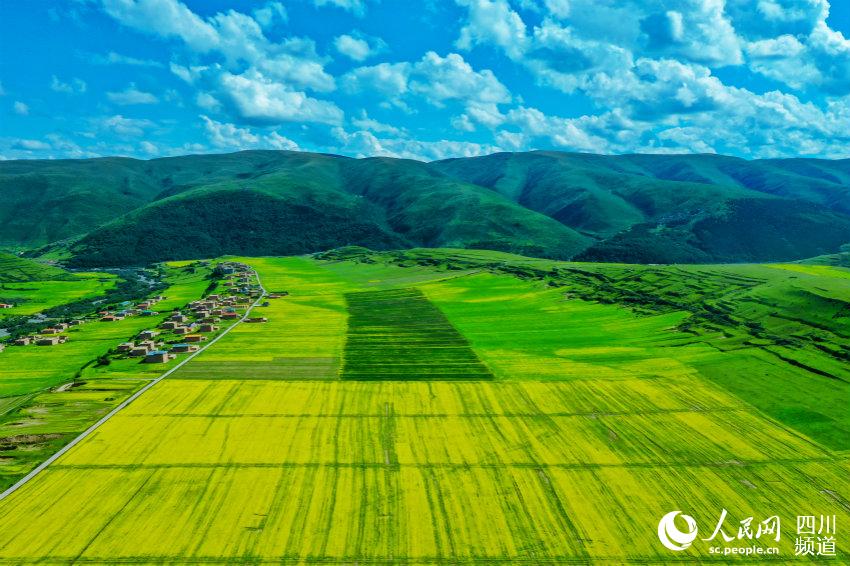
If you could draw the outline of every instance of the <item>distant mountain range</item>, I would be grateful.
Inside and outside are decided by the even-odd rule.
[[[484,248],[550,258],[641,263],[728,262],[792,260],[836,251],[850,240],[850,160],[787,159],[749,160],[715,155],[634,155],[612,156],[551,152],[504,153],[426,163],[392,158],[356,159],[332,155],[278,151],[248,151],[230,154],[185,156],[144,161],[126,158],[0,162],[0,247],[17,250],[41,248],[77,267],[141,264],[162,260],[218,256],[222,254],[277,255],[308,253],[346,245],[359,245],[377,249],[416,247]]]

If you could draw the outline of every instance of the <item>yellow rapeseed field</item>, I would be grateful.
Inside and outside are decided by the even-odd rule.
[[[556,301],[549,290],[507,277],[459,274],[454,278],[397,268],[360,267],[290,259],[254,261],[268,289],[292,293],[265,306],[266,325],[242,325],[178,374],[160,383],[0,505],[0,562],[262,563],[429,564],[525,564],[657,562],[706,559],[708,541],[676,554],[662,547],[655,533],[661,516],[678,509],[697,520],[701,537],[709,537],[723,509],[729,510],[724,531],[736,534],[740,520],[780,515],[783,539],[742,540],[740,545],[779,546],[782,558],[793,557],[796,514],[837,515],[839,555],[850,551],[850,457],[834,452],[771,419],[703,377],[685,362],[705,356],[704,345],[679,345],[680,357],[663,349],[682,339],[669,329],[677,315],[639,318],[614,306]],[[338,379],[347,323],[343,293],[395,286],[418,286],[465,336],[498,378],[491,381],[348,381]],[[525,297],[528,325],[504,337],[496,330],[497,314],[460,306],[467,294],[471,304],[496,305],[482,290],[490,284],[490,297]]]

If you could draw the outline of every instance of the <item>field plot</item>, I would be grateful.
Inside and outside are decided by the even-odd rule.
[[[564,298],[564,291],[539,282],[474,270],[446,270],[286,258],[252,260],[268,290],[291,292],[259,310],[269,323],[240,326],[201,356],[142,396],[19,491],[0,503],[0,562],[378,564],[535,564],[712,561],[704,541],[676,554],[662,547],[655,534],[660,517],[676,508],[696,518],[702,536],[709,536],[724,508],[728,511],[725,530],[734,533],[741,520],[781,516],[782,539],[743,540],[739,545],[779,546],[781,560],[793,559],[796,515],[836,515],[841,535],[850,521],[850,453],[834,449],[767,415],[703,369],[748,359],[742,379],[771,359],[719,350],[700,337],[677,330],[688,312],[639,313],[614,305]],[[367,361],[373,362],[372,339],[429,337],[434,329],[456,349],[463,343],[493,376],[487,379],[347,379],[339,364],[351,351],[345,342],[362,330]],[[305,369],[307,359],[334,358],[335,369]],[[403,365],[431,358],[438,367],[445,359],[430,350],[422,356],[412,352]],[[836,536],[838,558],[844,561],[850,548],[848,536]],[[798,368],[797,380],[829,379]],[[835,408],[815,406],[807,404],[833,417]],[[842,436],[838,416],[829,429]]]
[[[361,379],[370,380],[393,379],[491,379],[492,375],[476,356],[465,339],[449,322],[443,314],[417,288],[351,293],[345,295],[349,313],[345,352],[345,362],[342,375],[345,379]]]
[[[239,380],[166,380],[0,507],[0,559],[13,562],[36,556],[53,560],[159,562],[241,561],[399,563],[403,564],[456,563],[663,560],[669,557],[653,538],[658,517],[684,505],[701,525],[711,524],[724,505],[735,522],[751,515],[780,514],[784,520],[803,510],[837,514],[839,522],[850,520],[850,513],[825,492],[847,494],[847,461],[751,413],[748,408],[705,385],[685,380],[676,387],[626,385],[597,391],[586,382],[402,382]],[[693,399],[714,399],[711,406],[695,411]],[[787,557],[794,544],[786,539],[780,546]]]

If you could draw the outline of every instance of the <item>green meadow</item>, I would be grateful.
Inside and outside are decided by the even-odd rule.
[[[95,298],[114,286],[117,280],[116,276],[108,273],[68,272],[62,269],[9,254],[0,253],[0,303],[12,304],[13,308],[0,310],[0,322],[4,317],[34,314],[50,308],[85,298]]]

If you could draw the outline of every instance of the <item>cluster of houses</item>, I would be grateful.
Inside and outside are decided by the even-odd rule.
[[[17,338],[12,343],[17,346],[27,346],[31,344],[42,346],[51,346],[61,344],[68,341],[68,336],[60,333],[67,331],[70,326],[82,324],[83,320],[74,320],[68,323],[57,323],[45,328],[40,331],[38,335],[30,335]]]
[[[65,323],[55,323],[39,331],[38,335],[23,336],[13,340],[12,344],[19,346],[37,345],[42,346],[52,346],[65,343],[69,340],[69,336],[62,334],[71,327],[86,323],[85,319],[75,319]],[[120,304],[121,310],[114,311],[103,311],[96,313],[100,320],[106,322],[118,321],[126,317],[135,315],[150,316],[159,314],[151,309],[153,305],[166,298],[162,296],[157,296],[134,305],[129,301]]]
[[[198,351],[201,343],[208,340],[207,334],[220,331],[219,323],[238,320],[242,317],[241,310],[248,307],[252,301],[252,296],[259,296],[260,292],[259,285],[251,285],[249,268],[242,264],[228,263],[221,268],[227,277],[228,284],[227,289],[235,294],[211,294],[201,300],[191,301],[183,311],[176,311],[159,325],[160,332],[170,332],[180,338],[180,342],[167,344],[163,341],[157,342],[154,337],[158,335],[157,331],[148,330],[140,334],[138,341],[121,344],[118,350],[129,357],[142,357],[144,363],[166,363],[178,354]],[[246,318],[246,322],[267,322],[265,317]]]
[[[48,336],[28,336],[20,337],[14,340],[12,344],[19,346],[26,346],[32,344],[40,346],[51,346],[67,342],[68,338],[66,335],[50,335]]]
[[[229,294],[211,294],[203,299],[190,302],[185,313],[176,311],[165,321],[160,324],[160,330],[144,330],[132,341],[125,342],[117,346],[116,351],[126,357],[139,358],[146,363],[165,363],[176,358],[176,354],[196,352],[200,343],[208,340],[206,334],[217,332],[220,328],[217,323],[238,320],[243,316],[239,311],[246,308],[261,295],[262,290],[249,266],[236,262],[227,262],[219,265],[219,269],[225,276],[225,287]],[[166,297],[158,296],[135,304],[129,301],[119,304],[117,309],[98,312],[96,317],[103,322],[115,322],[130,316],[151,316],[160,314],[152,308]],[[57,323],[41,330],[38,335],[23,336],[14,340],[13,344],[20,346],[36,345],[49,346],[65,343],[69,337],[63,334],[70,327],[86,322],[80,319],[64,323]],[[163,330],[180,337],[181,342],[168,344],[158,338]],[[245,321],[251,323],[267,323],[266,317],[248,317]],[[269,299],[279,298],[288,292],[267,295]],[[0,308],[12,308],[13,305],[0,304]],[[6,346],[0,342],[0,353]]]
[[[129,301],[125,301],[119,305],[120,309],[115,311],[101,311],[97,313],[101,322],[116,322],[130,316],[152,316],[160,314],[151,308],[166,297],[161,296],[157,296],[141,302],[135,305]]]

